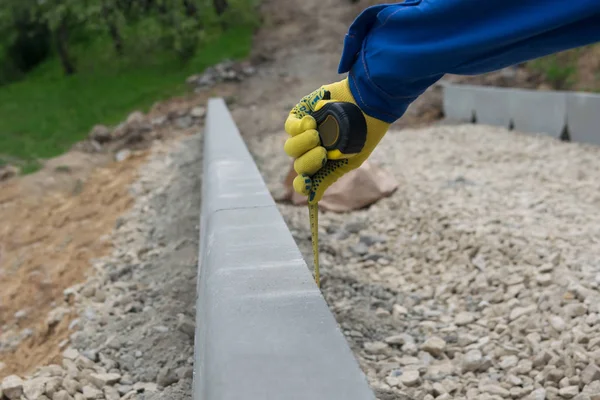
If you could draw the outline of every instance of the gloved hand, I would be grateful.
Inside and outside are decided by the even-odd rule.
[[[294,168],[297,175],[293,182],[294,191],[308,196],[309,205],[320,201],[326,189],[348,172],[359,167],[369,156],[388,130],[390,124],[367,115],[363,112],[367,127],[367,135],[365,144],[361,152],[346,158],[338,158],[334,153],[330,153],[328,158],[327,151],[321,144],[315,119],[309,113],[319,110],[326,102],[337,101],[356,103],[351,93],[347,79],[323,86],[301,99],[299,103],[291,110],[285,124],[285,130],[291,137],[285,142],[284,151],[291,157],[295,159]]]

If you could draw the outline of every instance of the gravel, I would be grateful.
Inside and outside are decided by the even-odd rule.
[[[93,262],[94,272],[86,282],[65,290],[65,305],[58,304],[46,323],[50,325],[63,317],[67,303],[78,310],[80,323],[72,324],[73,332],[58,364],[41,367],[27,377],[9,376],[1,381],[1,393],[8,399],[86,400],[91,399],[190,399],[191,393],[195,304],[195,279],[197,267],[198,229],[201,181],[197,172],[201,165],[200,136],[195,134],[182,140],[155,144],[149,162],[141,169],[139,179],[129,189],[136,202],[129,213],[118,219],[112,237],[114,248],[111,255]]]
[[[435,126],[426,129],[389,132],[370,160],[393,172],[401,184],[395,193],[367,209],[343,214],[320,212],[322,292],[379,399],[574,399],[600,398],[600,293],[600,180],[600,148],[510,132],[500,128],[473,125]],[[278,192],[291,163],[282,150],[287,134],[283,134],[254,138],[248,144],[271,190]],[[313,268],[307,209],[280,202],[279,207],[310,268]]]

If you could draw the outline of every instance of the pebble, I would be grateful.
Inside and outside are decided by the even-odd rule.
[[[165,333],[169,331],[169,328],[165,326],[162,325],[158,325],[153,327],[154,330],[160,333]]]
[[[87,400],[92,400],[101,398],[103,396],[103,392],[92,386],[88,385],[84,386],[82,391],[83,393],[83,397]]]
[[[203,118],[206,114],[206,109],[207,108],[199,106],[201,107],[195,107],[191,109],[190,114],[192,117],[197,118]]]
[[[560,382],[564,377],[564,371],[561,369],[557,368],[553,368],[548,372],[547,376],[547,380],[555,382]]]
[[[62,388],[63,380],[62,378],[58,377],[52,377],[46,382],[45,387],[45,391],[47,395],[51,397]]]
[[[538,388],[534,390],[527,396],[526,400],[545,400],[546,398],[546,389],[544,388]]]
[[[510,369],[514,367],[518,364],[519,359],[518,357],[514,355],[509,355],[511,356],[506,356],[502,357],[500,362],[499,365],[500,368],[506,370]]]
[[[580,317],[586,314],[587,312],[587,308],[584,304],[580,303],[570,303],[572,304],[567,304],[564,308],[565,315],[572,318],[576,317]]]
[[[420,381],[420,374],[418,370],[406,370],[408,371],[404,371],[400,377],[400,382],[406,386],[411,387],[417,385]]]
[[[15,375],[9,375],[3,379],[1,384],[3,395],[11,400],[21,399],[20,398],[23,393],[23,382],[21,378]]]
[[[120,400],[121,396],[116,388],[109,386],[103,388],[104,396],[106,400]]]
[[[564,387],[559,390],[559,395],[564,398],[569,399],[570,399],[576,396],[579,392],[579,387],[577,386],[566,386],[568,387]]]
[[[393,345],[404,345],[405,343],[409,343],[414,342],[414,340],[410,335],[406,334],[398,334],[400,335],[396,335],[390,336],[384,339],[385,343]]]
[[[599,381],[600,379],[600,369],[596,364],[592,363],[590,363],[581,373],[581,382],[585,385],[589,384],[594,381]]]
[[[63,380],[62,385],[70,395],[74,395],[79,391],[81,391],[81,387],[80,383],[73,379],[69,377],[67,377]]]
[[[550,353],[546,350],[543,350],[537,354],[534,358],[533,362],[532,363],[532,367],[536,367],[542,366],[548,363],[552,358],[552,354]]]
[[[523,380],[519,377],[511,374],[507,376],[506,381],[512,385],[513,386],[519,386],[523,384]]]
[[[192,379],[193,377],[193,368],[191,367],[180,367],[175,371],[176,377],[177,375],[178,380],[185,379]]]
[[[434,356],[438,356],[442,354],[446,347],[446,343],[441,337],[433,336],[426,340],[421,346],[422,350],[427,352]]]
[[[31,399],[36,399],[43,395],[45,390],[46,380],[49,378],[39,377],[23,382],[23,392],[26,398]]]
[[[185,334],[191,339],[193,339],[195,334],[195,322],[191,319],[193,318],[188,317],[183,314],[179,314],[178,317],[177,329]]]
[[[408,310],[406,308],[399,304],[394,304],[392,310],[392,315],[395,317],[399,317],[408,314]]]
[[[566,323],[563,318],[557,315],[550,315],[548,319],[549,322],[552,327],[559,332],[561,332],[566,329]]]
[[[470,324],[471,323],[476,319],[475,315],[469,312],[460,312],[460,313],[456,315],[454,322],[457,326],[461,326]]]
[[[170,367],[166,366],[162,368],[161,368],[157,376],[157,384],[161,386],[166,387],[178,381],[178,379],[175,373]]]
[[[108,385],[113,385],[116,383],[118,383],[121,378],[121,375],[116,373],[99,373],[94,374],[90,374],[89,377],[90,382],[100,389]]]
[[[362,221],[351,221],[345,225],[345,230],[348,232],[355,234],[360,232],[367,228],[366,222]]]
[[[491,384],[486,384],[488,385],[484,385],[480,386],[480,391],[486,393],[493,395],[497,395],[503,398],[507,398],[510,397],[510,391],[506,389],[499,385]]]
[[[530,305],[532,306],[524,307],[515,307],[510,313],[509,319],[512,321],[517,319],[521,317],[522,316],[527,315],[535,311],[538,308],[534,305]]]
[[[67,348],[67,349],[63,351],[63,358],[65,358],[71,360],[75,360],[79,356],[79,352],[75,349],[71,348]]]
[[[463,358],[461,365],[461,369],[463,373],[468,372],[473,372],[478,370],[481,366],[483,362],[483,356],[480,350],[476,349],[467,352]]]
[[[175,121],[175,125],[180,129],[186,129],[193,125],[194,122],[191,116],[188,115],[177,118]]]
[[[124,149],[119,151],[115,154],[115,159],[117,162],[121,162],[126,160],[126,159],[130,157],[131,153],[132,152],[128,149]],[[87,297],[91,297],[95,294],[95,290],[90,292],[81,292]]]
[[[553,279],[551,274],[549,273],[541,273],[536,276],[536,280],[538,284],[539,285],[543,287],[549,286],[552,283]]]
[[[365,342],[364,347],[365,351],[370,354],[380,354],[385,353],[389,346],[386,343],[382,342]]]
[[[52,400],[73,400],[73,397],[65,390],[61,390],[57,392],[52,396]]]

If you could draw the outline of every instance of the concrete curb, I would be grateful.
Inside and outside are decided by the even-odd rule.
[[[204,135],[202,202],[201,212],[193,396],[197,400],[368,400],[376,399],[366,379],[318,288],[239,133],[223,100],[210,99]]]
[[[445,117],[450,120],[462,122],[473,122],[510,128],[520,132],[538,135],[546,135],[559,139],[567,135],[570,141],[600,145],[600,95],[589,93],[553,91],[547,91],[455,84],[443,82],[443,105]]]

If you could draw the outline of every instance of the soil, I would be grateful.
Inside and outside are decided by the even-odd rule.
[[[93,158],[83,154],[74,153],[67,157],[60,157],[61,172],[50,174],[49,169],[39,174],[0,184],[0,278],[2,289],[0,293],[0,335],[7,337],[31,328],[31,336],[25,340],[11,353],[3,354],[0,358],[6,367],[0,371],[0,377],[17,372],[24,372],[37,365],[53,361],[60,351],[58,344],[67,337],[70,318],[66,318],[58,325],[50,329],[45,322],[48,314],[62,297],[65,289],[87,277],[90,260],[106,254],[112,246],[106,235],[110,233],[117,217],[131,205],[133,200],[128,191],[128,185],[137,177],[137,169],[145,160],[144,153],[137,154],[120,163],[113,163],[89,172],[89,176],[81,178],[82,173],[70,172],[80,166],[86,171],[93,163]],[[48,186],[61,187],[53,190],[49,190]]]

